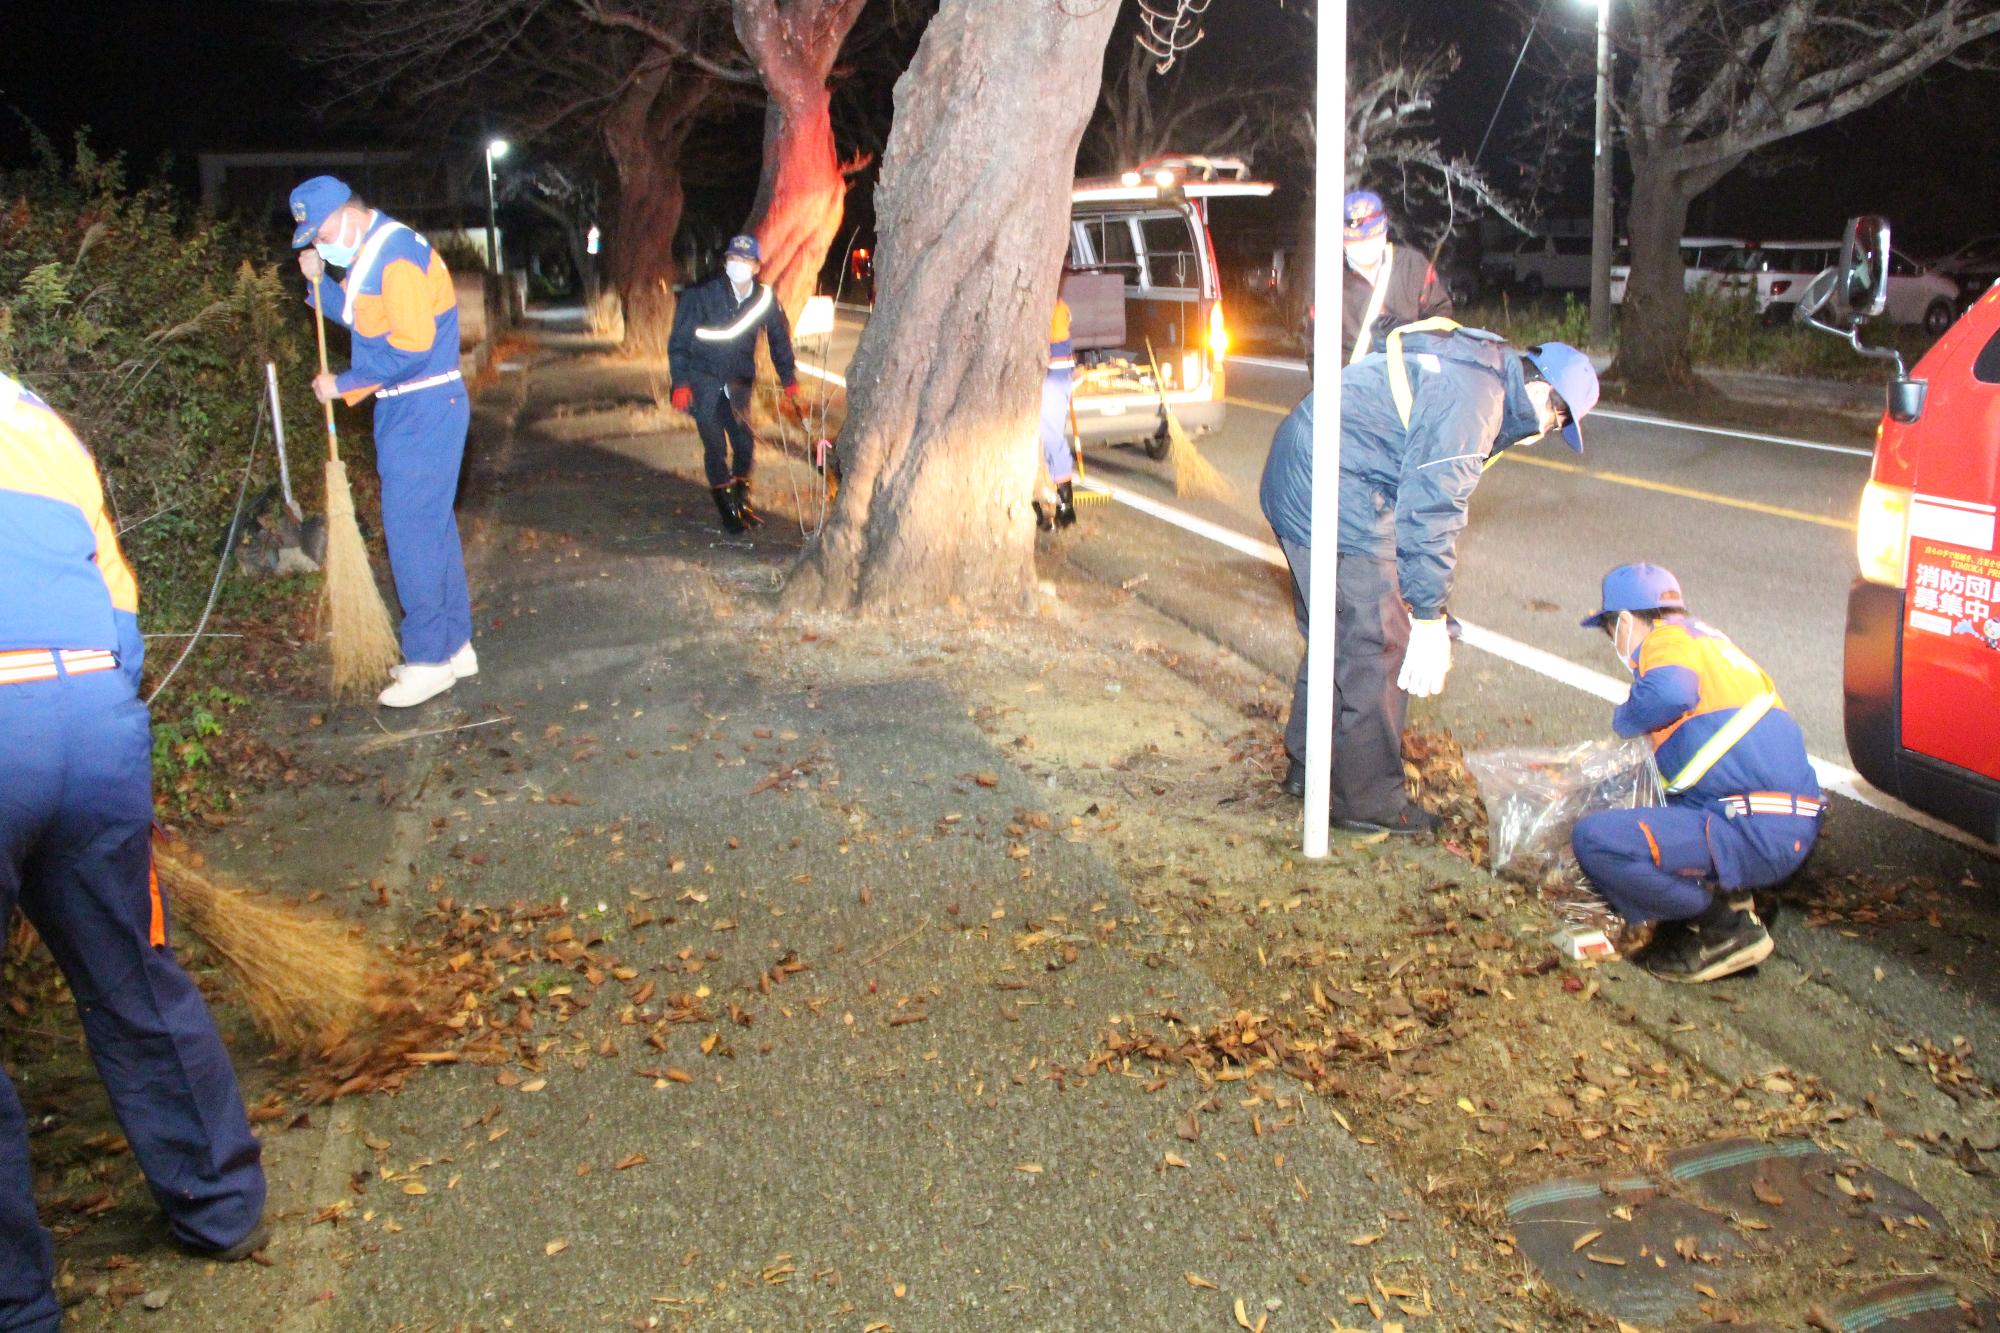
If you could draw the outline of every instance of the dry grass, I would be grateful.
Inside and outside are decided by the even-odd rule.
[[[348,1032],[363,1024],[370,1014],[370,995],[380,989],[374,951],[347,927],[335,921],[306,914],[294,904],[210,880],[185,857],[156,842],[153,859],[164,893],[175,913],[225,965],[258,1028],[280,1046],[293,1051],[309,1051],[331,1032]]]
[[[336,698],[354,698],[373,692],[387,681],[391,667],[401,660],[400,645],[375,580],[358,524],[344,463],[337,458],[328,460],[326,473],[327,531],[325,595],[332,664],[332,689]]]

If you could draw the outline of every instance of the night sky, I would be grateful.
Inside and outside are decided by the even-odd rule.
[[[171,180],[191,187],[198,151],[358,144],[387,134],[389,126],[329,122],[313,108],[326,99],[325,75],[295,58],[333,9],[284,0],[0,0],[0,166],[22,163],[27,151],[24,117],[61,142],[87,124],[99,149],[125,151],[139,176],[165,169]],[[1899,238],[1920,252],[1942,250],[1971,235],[2000,230],[2000,153],[1991,109],[2000,74],[1942,73],[1866,112],[1783,145],[1769,167],[1743,169],[1694,206],[1689,229],[1766,237],[1832,234],[1851,211],[1882,211],[1899,223]],[[1403,0],[1390,6],[1420,35],[1444,35],[1460,45],[1465,65],[1448,86],[1436,120],[1449,150],[1469,153],[1489,118],[1518,46],[1519,27],[1509,0]],[[1283,30],[1276,0],[1220,0],[1212,9],[1203,65],[1212,69],[1266,60],[1272,35]],[[1564,0],[1552,0],[1537,43],[1587,42],[1583,11]],[[1587,161],[1579,160],[1569,182],[1577,213],[1587,207]],[[1490,147],[1485,164],[1497,179],[1507,175],[1503,153]],[[1546,77],[1546,63],[1532,52],[1520,78]],[[1357,17],[1385,1],[1354,0]],[[1518,84],[1507,109],[1517,111],[1523,90]],[[1504,114],[1496,145],[1511,123]]]

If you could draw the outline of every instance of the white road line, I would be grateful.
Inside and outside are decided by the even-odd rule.
[[[840,374],[822,369],[800,361],[795,368],[800,372],[806,374],[843,388],[847,386],[847,380]]]
[[[1590,414],[1594,417],[1685,432],[1711,434],[1814,451],[1872,459],[1873,450],[1854,446],[1843,446],[1789,437],[1683,422],[1653,415],[1622,412],[1609,409],[1597,409]],[[1307,371],[1306,363],[1299,359],[1231,355],[1226,359],[1230,362],[1303,374]]]
[[[1461,620],[1461,643],[1616,705],[1626,699],[1631,684],[1515,639]],[[1822,788],[1960,844],[1994,856],[2000,849],[1875,789],[1854,770],[1815,756],[1808,756]],[[1090,478],[1079,478],[1076,485],[1102,494],[1150,516],[1281,569],[1289,567],[1280,548],[1121,487]]]

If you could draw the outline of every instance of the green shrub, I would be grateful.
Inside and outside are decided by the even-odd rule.
[[[308,391],[311,324],[301,316],[301,281],[281,271],[271,240],[194,213],[163,186],[128,187],[120,160],[99,158],[80,135],[68,162],[45,140],[37,140],[38,166],[0,175],[0,367],[31,387],[64,415],[97,458],[124,547],[140,578],[144,630],[188,630],[205,599],[264,395],[264,362],[278,364],[293,442],[295,485],[306,508],[316,508],[321,474],[314,442],[318,410]],[[253,489],[277,475],[268,430],[260,446]]]
[[[1700,291],[1689,295],[1691,356],[1697,368],[1870,382],[1880,381],[1883,374],[1881,363],[1857,356],[1843,340],[1789,323],[1767,324],[1748,300]],[[1559,307],[1545,301],[1514,301],[1504,292],[1495,299],[1468,308],[1457,315],[1462,323],[1499,332],[1519,347],[1555,340],[1590,348],[1588,305],[1567,294]],[[1864,341],[1896,346],[1912,366],[1933,341],[1918,329],[1893,327],[1877,323],[1864,330]],[[1623,312],[1614,308],[1614,329]]]

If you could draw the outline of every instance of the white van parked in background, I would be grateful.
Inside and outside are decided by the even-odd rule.
[[[1684,266],[1684,290],[1690,293],[1713,288],[1718,270],[1726,257],[1747,244],[1741,237],[1682,237],[1680,244],[1681,259]],[[1622,304],[1630,269],[1628,249],[1622,242],[1611,270],[1610,300],[1614,306]]]
[[[1082,441],[1144,443],[1151,457],[1165,457],[1167,436],[1160,409],[1163,398],[1185,429],[1198,434],[1218,428],[1224,418],[1224,361],[1229,343],[1219,273],[1209,229],[1209,205],[1216,198],[1268,197],[1274,185],[1250,179],[1240,159],[1176,156],[1153,159],[1117,177],[1078,180],[1073,184],[1070,247],[1060,290],[1071,311],[1071,333],[1076,359],[1072,411]]]
[[[1757,313],[1773,324],[1789,319],[1807,283],[1821,271],[1837,262],[1841,247],[1838,241],[1779,241],[1752,244],[1729,255],[1721,265],[1716,287],[1720,293],[1752,300]]]

